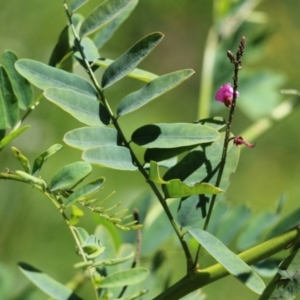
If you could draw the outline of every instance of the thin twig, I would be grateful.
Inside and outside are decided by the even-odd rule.
[[[243,55],[245,46],[245,37],[242,37],[240,41],[239,47],[235,59],[230,56],[229,57],[231,61],[234,65],[233,88],[233,97],[231,105],[228,119],[226,124],[226,128],[224,141],[220,164],[215,186],[219,188],[221,181],[226,162],[227,153],[229,142],[230,133],[233,122],[234,115],[236,106],[236,102],[238,85],[238,74],[241,68],[242,63],[241,59]],[[207,230],[217,196],[218,195],[214,194],[211,199],[210,205],[203,229],[203,230]],[[196,257],[194,262],[194,266],[196,266],[199,255],[201,249],[201,245],[199,245],[197,250]]]

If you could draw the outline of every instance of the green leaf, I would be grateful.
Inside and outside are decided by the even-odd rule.
[[[69,26],[67,25],[63,29],[53,50],[49,61],[49,65],[53,67],[54,67],[58,66],[61,70],[62,69],[66,71],[72,72],[73,60],[71,55],[64,61],[63,62],[62,60],[71,50],[69,42]],[[62,61],[61,65],[60,63]]]
[[[46,274],[30,265],[22,262],[18,263],[20,269],[24,275],[40,289],[48,295],[56,299],[61,300],[84,300],[78,296],[71,290],[62,284],[58,282]]]
[[[120,146],[108,145],[103,145],[105,146],[100,146],[88,149],[83,152],[82,157],[87,162],[114,169],[123,170],[133,171],[137,170],[137,167],[133,165],[131,155],[129,149]]]
[[[83,250],[85,253],[88,259],[94,259],[98,257],[105,251],[105,247],[102,246],[99,239],[94,235],[92,235],[88,237],[88,238],[84,243],[82,246]]]
[[[182,70],[164,75],[157,78],[153,80],[146,85],[141,89],[126,96],[121,100],[117,108],[117,112],[118,116],[131,112],[143,106],[152,100],[156,98],[177,86],[194,74],[194,71],[190,69],[185,69],[187,70]]]
[[[19,151],[16,147],[12,147],[11,149],[15,156],[18,160],[22,166],[24,170],[26,173],[30,173],[30,163],[28,159],[22,154],[20,150]]]
[[[134,78],[140,80],[140,81],[149,82],[159,77],[159,76],[150,72],[146,71],[136,68],[131,72],[126,75],[129,77]],[[97,60],[94,64],[105,68],[107,68],[115,61],[106,58],[106,59]]]
[[[43,192],[45,192],[47,188],[47,184],[46,183],[43,179],[39,178],[38,178],[23,171],[21,171],[17,170],[16,172],[15,170],[15,174],[19,176],[23,182],[25,182],[34,186],[39,189]]]
[[[94,194],[98,191],[99,191],[105,181],[105,179],[104,177],[100,177],[77,190],[68,198],[65,204],[65,207],[67,207],[77,201],[81,201],[90,196]]]
[[[13,89],[15,95],[18,101],[18,104],[21,109],[26,110],[32,102],[33,100],[33,91],[31,86],[29,82],[16,71],[15,67],[15,63],[18,59],[18,58],[15,53],[14,53],[10,51],[6,51],[2,54],[1,58],[1,62],[3,66],[4,66],[10,79]]]
[[[82,210],[75,205],[72,205],[72,209],[69,221],[69,225],[73,226],[77,224],[79,222],[80,218],[84,216],[84,214]]]
[[[164,176],[164,180],[168,181],[171,179],[178,178],[188,184],[192,184],[196,182],[209,182],[213,184],[216,182],[217,172],[219,165],[223,148],[224,138],[224,132],[219,139],[210,144],[201,145],[190,152],[176,165],[168,170]],[[220,188],[225,191],[229,184],[229,177],[236,169],[239,156],[239,148],[231,144],[230,142],[227,155],[226,163],[220,185]]]
[[[219,240],[209,233],[203,230],[194,228],[195,229],[188,229],[188,232],[196,239],[199,244],[203,246],[206,250],[211,255],[227,270],[239,280],[249,288],[258,294],[262,293],[265,287],[265,285],[262,279],[242,260],[232,252]]]
[[[66,133],[63,139],[65,143],[71,146],[79,149],[84,150],[98,146],[107,145],[118,145],[118,133],[115,129],[104,127],[83,127],[71,131]]]
[[[73,227],[79,240],[81,245],[83,245],[88,238],[89,238],[89,234],[88,233],[84,228],[78,227]]]
[[[245,250],[258,244],[260,239],[265,232],[269,228],[279,219],[279,215],[275,213],[268,211],[263,211],[257,215],[250,219],[250,220],[247,225],[239,236],[237,242],[237,248],[241,251]]]
[[[300,253],[299,249],[293,253],[286,258],[284,260],[279,266],[278,273],[273,279],[264,291],[259,300],[276,299],[288,300],[293,299],[300,293],[300,275],[299,271],[300,267]]]
[[[129,16],[138,3],[138,0],[135,0],[124,10],[115,18],[107,24],[101,27],[99,31],[97,31],[93,38],[93,40],[98,49],[99,49],[111,38],[114,33],[119,27]]]
[[[0,66],[0,129],[11,128],[17,123],[19,116],[18,100],[17,99],[14,93],[12,85],[7,72],[5,68],[2,66]]]
[[[143,234],[142,251],[143,255],[150,255],[154,251],[161,247],[163,243],[166,243],[173,235],[173,229],[167,217],[165,212],[162,207],[159,203],[154,202],[155,204],[147,208],[145,219],[143,223]],[[168,202],[168,206],[172,214],[175,213],[178,205],[178,201],[171,199]]]
[[[165,184],[164,188],[164,192],[167,198],[175,198],[186,197],[191,195],[200,194],[217,194],[222,192],[222,190],[210,184],[199,182],[192,185],[188,185],[182,182],[178,179],[174,179],[167,182],[163,180],[160,176],[158,168],[158,163],[151,161],[150,166],[149,180],[161,184]]]
[[[105,88],[109,87],[117,81],[124,77],[135,69],[138,64],[146,57],[163,38],[163,34],[159,32],[155,32],[145,37],[139,41],[132,47],[111,64],[105,71],[102,78],[102,87]]]
[[[27,79],[33,84],[42,90],[44,90],[50,87],[69,89],[73,91],[95,100],[97,99],[97,93],[96,91],[89,81],[79,76],[70,73],[44,64],[33,60],[25,59],[21,59],[16,62],[15,66],[18,72]]]
[[[35,175],[40,171],[43,165],[49,157],[56,153],[57,152],[62,149],[63,146],[60,144],[54,144],[48,149],[39,155],[34,161],[33,167],[32,170],[32,174]]]
[[[206,194],[218,194],[223,192],[223,190],[208,183],[200,182],[196,183],[192,185],[189,185],[182,182],[178,179],[174,179],[169,181],[169,184],[165,185],[165,187],[164,192],[167,198],[177,198],[186,197],[191,195]]]
[[[149,290],[142,290],[136,293],[125,297],[114,299],[112,300],[130,300],[141,299],[140,297],[149,292],[147,291]],[[203,299],[198,299],[201,300]]]
[[[221,117],[212,117],[214,118],[210,118],[202,119],[196,122],[196,123],[200,123],[200,124],[208,126],[214,128],[215,130],[219,130],[225,127],[226,123],[226,121]]]
[[[80,36],[82,37],[91,33],[105,25],[111,21],[115,18],[126,9],[131,6],[134,0],[106,0],[93,10],[86,18],[82,24],[80,31]]]
[[[149,273],[149,271],[145,268],[136,268],[124,271],[116,272],[104,278],[101,282],[99,287],[104,288],[110,288],[119,287],[136,284],[146,279]]]
[[[137,144],[144,147],[149,148],[174,148],[178,147],[187,146],[210,142],[217,140],[221,136],[216,130],[206,126],[199,124],[180,123],[168,124],[162,124],[152,124],[143,126],[137,129],[132,135],[132,141]]]
[[[30,125],[29,125],[22,127],[12,132],[5,137],[0,141],[0,149],[4,148],[4,147],[20,135],[28,129],[30,128]]]
[[[132,251],[130,254],[124,257],[116,258],[107,259],[98,261],[93,264],[94,267],[99,266],[113,266],[125,262],[134,257],[134,253]]]
[[[187,151],[191,150],[196,147],[198,146],[196,145],[192,145],[190,146],[179,147],[171,148],[147,148],[144,154],[144,158],[145,162],[150,162],[151,160],[154,161],[159,162],[173,158]]]
[[[92,168],[90,164],[85,162],[80,161],[65,166],[56,173],[53,177],[51,181],[49,186],[51,192],[59,189],[63,189],[67,187],[72,187],[80,182],[91,173],[92,169]]]
[[[47,88],[44,92],[44,96],[49,100],[60,107],[81,122],[87,125],[94,126],[101,126],[109,124],[110,117],[108,112],[104,105],[86,95],[83,95],[75,91],[71,90],[56,88]]]
[[[267,234],[266,239],[267,240],[279,235],[293,227],[298,225],[299,223],[300,208],[297,208],[283,218],[281,218],[279,222],[275,225],[273,229]]]
[[[95,60],[99,59],[100,55],[96,46],[92,40],[89,38],[85,37],[80,41],[80,45],[75,44],[76,46],[81,48],[87,61],[92,64]],[[83,67],[85,69],[87,69],[86,62],[83,60],[81,55],[77,47],[77,52],[74,53],[75,58],[76,58]],[[94,70],[94,66],[92,66],[92,70]]]
[[[285,81],[284,75],[269,71],[257,71],[256,69],[254,77],[254,72],[246,72],[241,76],[239,92],[243,95],[243,101],[239,101],[239,107],[251,120],[256,120],[268,114],[280,103],[281,99],[281,95],[277,92],[284,83]]]
[[[233,240],[237,233],[245,223],[249,217],[251,213],[250,209],[246,206],[244,205],[240,205],[238,206],[230,209],[228,213],[224,215],[221,221],[216,234],[216,235],[220,241],[221,240],[225,245],[229,245],[232,240]],[[243,233],[247,230],[247,226],[245,229],[244,227]]]
[[[75,12],[75,11],[89,1],[87,0],[72,0],[70,3],[70,9],[72,13]]]

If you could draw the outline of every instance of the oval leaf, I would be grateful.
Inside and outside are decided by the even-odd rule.
[[[122,55],[109,66],[104,73],[102,79],[102,87],[105,88],[109,87],[117,81],[124,77],[129,73],[133,71],[136,67],[152,50],[163,38],[163,33],[155,32],[145,37],[139,41],[131,48]]]
[[[115,18],[132,4],[135,0],[107,0],[102,3],[97,7],[87,16],[82,25],[80,29],[80,36],[82,37],[91,33],[103,26]]]
[[[93,40],[98,49],[99,49],[111,38],[114,33],[119,27],[129,16],[138,3],[138,0],[134,0],[132,3],[115,18],[110,22],[97,31],[93,38]]]
[[[18,264],[23,274],[40,289],[48,295],[56,299],[61,300],[83,300],[82,298],[73,293],[73,291],[68,288],[41,271],[28,264],[20,262]]]
[[[33,175],[36,175],[40,170],[48,158],[57,152],[62,149],[63,146],[60,144],[54,144],[48,149],[44,152],[39,155],[34,161],[32,172]]]
[[[82,158],[86,161],[93,164],[98,164],[98,165],[114,169],[133,171],[137,170],[137,167],[133,165],[131,155],[129,149],[124,147],[109,145],[100,146],[88,149],[83,152]]]
[[[65,166],[56,173],[52,179],[50,185],[50,191],[54,191],[60,189],[66,188],[71,186],[72,187],[81,181],[92,172],[92,168],[90,164],[85,162],[80,161]]]
[[[85,79],[81,77],[59,69],[57,69],[36,61],[27,59],[21,59],[16,62],[15,66],[18,72],[27,79],[33,84],[42,90],[45,90],[46,88],[53,87],[59,88],[68,89],[72,90],[96,100],[97,98],[97,93],[93,86]]]
[[[84,95],[72,90],[61,89],[57,88],[47,88],[44,92],[44,96],[49,100],[60,107],[81,122],[87,125],[94,126],[101,126],[109,124],[109,114],[107,110],[104,105],[92,99],[88,96]]]
[[[95,262],[93,265],[94,267],[99,266],[112,266],[123,263],[123,262],[127,261],[132,258],[134,257],[134,253],[132,251],[130,254],[124,257],[116,258],[107,259]]]
[[[75,11],[89,1],[87,0],[72,0],[70,3],[70,9],[73,13]]]
[[[156,74],[146,71],[136,68],[131,72],[126,75],[129,77],[134,78],[140,80],[140,81],[149,82],[159,77]],[[104,68],[108,68],[114,61],[106,58],[106,59],[101,60],[97,60],[94,64],[100,66]]]
[[[221,135],[214,129],[210,127],[200,124],[178,123],[173,124],[152,124],[143,126],[136,130],[132,135],[132,141],[137,144],[144,147],[149,148],[171,148],[194,145],[202,143],[205,143],[217,140]]]
[[[77,148],[81,150],[84,150],[98,146],[105,145],[118,145],[118,133],[115,129],[104,127],[83,127],[71,131],[66,133],[64,137],[64,142],[70,146]]]
[[[105,177],[101,177],[93,181],[82,187],[73,193],[67,200],[65,204],[65,208],[66,207],[74,203],[74,202],[83,200],[87,197],[92,195],[98,191],[99,191],[105,181]]]
[[[19,115],[18,101],[14,93],[12,85],[6,70],[3,66],[0,66],[0,129],[11,128],[17,123]]]
[[[262,279],[242,260],[236,255],[227,248],[222,242],[206,231],[199,229],[196,228],[192,229],[188,229],[188,231],[198,242],[201,245],[227,270],[239,280],[243,283],[249,288],[258,294],[261,294],[265,288],[265,285]]]
[[[100,285],[101,288],[107,288],[120,287],[135,284],[145,280],[149,273],[149,271],[145,268],[133,268],[135,269],[131,269],[124,271],[116,272],[104,278]]]
[[[223,192],[223,190],[208,183],[200,182],[196,183],[192,185],[188,185],[182,182],[178,179],[172,179],[174,180],[170,180],[168,184],[164,186],[164,192],[167,198],[177,198],[186,197],[191,195],[206,194],[218,194]]]
[[[146,85],[141,89],[135,92],[128,95],[121,100],[117,108],[117,113],[119,116],[133,111],[143,106],[152,100],[156,98],[177,86],[194,74],[194,70],[188,69],[186,70],[182,70],[164,75],[157,78],[153,80]]]
[[[1,58],[1,62],[2,64],[5,68],[7,72],[13,87],[14,93],[18,101],[18,104],[21,109],[26,110],[29,106],[33,100],[33,91],[31,86],[29,82],[17,72],[14,65],[18,58],[15,53],[14,53],[10,51],[6,51],[2,54]]]

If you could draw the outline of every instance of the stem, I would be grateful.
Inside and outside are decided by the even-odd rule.
[[[156,297],[152,300],[165,300],[169,299],[176,300],[188,294],[213,282],[230,275],[230,273],[220,264],[219,263],[202,270],[196,270],[192,276],[186,276],[177,282],[167,290]],[[237,256],[250,266],[279,252],[286,249],[287,246],[300,240],[300,227],[299,225],[281,235],[243,252]]]
[[[55,197],[51,194],[47,192],[45,192],[45,194],[51,201],[56,207],[59,211],[64,219],[75,241],[77,247],[84,262],[86,262],[88,261],[82,247],[77,235],[73,226],[70,225],[70,223],[69,219],[61,207],[61,206],[57,201]],[[93,277],[92,271],[89,266],[87,270],[92,283],[95,295],[95,299],[99,299],[97,288]]]
[[[107,101],[102,90],[99,85],[81,47],[78,47],[77,51],[78,50],[85,64],[86,70],[93,84],[97,91],[99,99],[104,105],[108,111],[111,117],[112,123],[120,135],[122,141],[124,146],[129,149],[132,159],[134,163],[149,185],[161,204],[175,232],[178,237],[181,244],[186,257],[187,265],[187,272],[192,268],[193,264],[193,260],[190,252],[186,242],[184,239],[184,236],[173,218],[165,199],[160,193],[158,189],[155,184],[151,181],[149,181],[148,174],[145,170],[142,165],[133,151],[122,130]],[[80,39],[72,23],[71,15],[70,14],[66,3],[64,0],[64,7],[71,27],[74,35],[75,40],[75,44],[80,45]]]
[[[231,61],[234,65],[233,88],[233,97],[231,105],[228,119],[226,124],[226,128],[223,147],[220,164],[217,177],[215,186],[219,188],[221,181],[226,162],[227,153],[229,142],[230,132],[233,122],[234,112],[235,114],[236,103],[238,84],[238,72],[240,71],[242,62],[241,59],[244,51],[245,43],[245,39],[246,38],[242,37],[240,43],[239,48],[236,55],[236,58],[231,58]],[[203,230],[207,230],[212,214],[217,195],[215,193],[211,199],[209,208],[208,212],[203,229]],[[196,259],[194,262],[194,267],[197,263],[197,261],[201,249],[201,245],[199,245],[197,251],[196,255]]]

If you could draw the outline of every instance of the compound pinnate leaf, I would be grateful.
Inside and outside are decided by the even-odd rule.
[[[70,73],[47,65],[33,60],[27,59],[21,59],[16,62],[15,66],[18,72],[33,84],[44,91],[47,88],[53,87],[72,90],[91,98],[97,100],[97,93],[93,86],[85,79],[79,76]]]
[[[74,186],[80,182],[91,173],[92,169],[91,165],[90,164],[85,162],[80,161],[65,166],[56,173],[53,177],[50,183],[50,191],[54,191],[56,190]]]
[[[17,123],[19,115],[19,112],[18,101],[14,93],[13,87],[7,72],[5,68],[2,66],[0,66],[0,129],[11,128]]]
[[[132,158],[129,149],[124,147],[111,145],[103,145],[105,146],[100,146],[88,149],[83,152],[82,157],[84,160],[92,164],[96,164],[102,166],[114,169],[123,170],[134,171],[138,169],[132,162]]]
[[[2,54],[1,58],[1,62],[2,64],[5,68],[10,79],[13,89],[15,95],[18,101],[18,104],[21,109],[26,110],[29,106],[33,100],[33,91],[31,86],[29,82],[16,71],[15,67],[15,63],[18,59],[18,58],[15,53],[14,53],[10,51],[6,51]]]
[[[39,155],[34,161],[33,167],[32,170],[32,174],[35,175],[39,172],[43,165],[49,157],[56,153],[57,152],[62,149],[63,146],[60,144],[54,144],[48,149]]]
[[[208,253],[218,261],[227,271],[233,275],[250,289],[257,293],[257,294],[261,294],[265,288],[265,285],[262,279],[242,260],[236,255],[232,252],[219,240],[208,232],[201,229],[196,228],[188,229],[188,231],[197,241],[201,245],[205,248]]]
[[[120,287],[128,285],[130,285],[138,283],[146,279],[149,273],[149,271],[145,268],[135,268],[133,269],[126,270],[124,271],[116,272],[104,278],[101,282],[99,286],[99,287],[104,288]]]
[[[22,127],[12,132],[1,140],[0,143],[0,149],[1,149],[11,142],[13,140],[16,138],[28,129],[30,128],[30,125],[28,125],[23,127]]]
[[[178,147],[187,146],[210,142],[217,140],[221,135],[214,129],[205,125],[184,123],[165,124],[152,124],[143,126],[137,129],[132,135],[132,141],[137,144],[144,147],[149,148],[174,148]]]
[[[156,98],[177,86],[194,74],[194,71],[190,69],[185,69],[187,70],[182,70],[167,74],[159,77],[151,81],[141,89],[126,96],[121,100],[117,108],[117,113],[119,116],[133,111],[143,106],[152,100]]]
[[[105,71],[102,78],[102,87],[105,88],[109,87],[117,81],[124,77],[135,69],[138,64],[146,57],[163,38],[163,34],[159,32],[155,32],[145,37],[139,41],[131,48],[123,54],[116,60],[111,64],[109,66]]]
[[[111,128],[103,127],[83,127],[71,131],[66,133],[64,137],[64,142],[70,146],[77,148],[81,150],[84,150],[98,146],[107,145],[118,145],[118,134],[116,130]]]
[[[26,263],[20,262],[18,264],[20,269],[25,276],[40,289],[48,295],[56,299],[63,300],[84,300],[78,296],[71,290],[62,284],[58,282],[46,274],[30,265]]]
[[[83,200],[99,191],[105,181],[105,177],[101,177],[91,182],[77,190],[68,198],[65,204],[65,208],[66,207],[74,203],[74,202]]]
[[[64,89],[56,88],[47,88],[44,92],[44,96],[49,100],[60,107],[81,122],[87,125],[94,126],[99,126],[108,125],[110,117],[108,112],[104,105],[86,95],[82,95],[76,91]]]
[[[131,5],[135,0],[106,0],[93,10],[86,18],[82,24],[80,31],[80,36],[82,37],[91,33],[95,31],[105,25],[111,21],[115,18]]]

